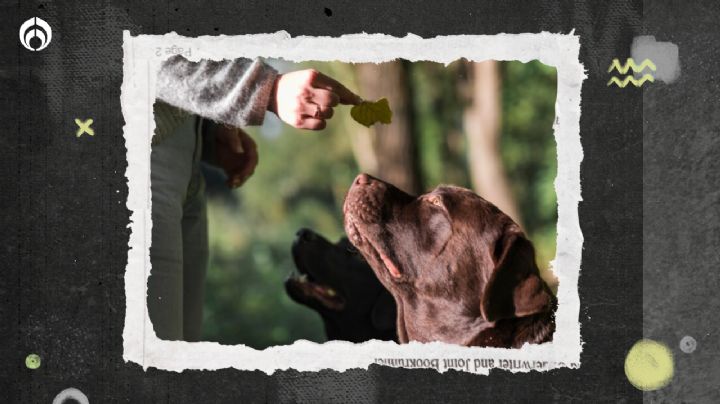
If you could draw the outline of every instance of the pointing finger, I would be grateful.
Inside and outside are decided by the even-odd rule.
[[[323,74],[318,72],[312,79],[311,85],[317,88],[322,88],[334,92],[339,98],[339,102],[343,104],[351,104],[356,105],[363,101],[362,99],[337,81]]]
[[[321,106],[327,106],[332,107],[337,106],[340,100],[338,95],[333,92],[329,90],[317,88],[310,89],[312,95],[311,97],[313,102]]]

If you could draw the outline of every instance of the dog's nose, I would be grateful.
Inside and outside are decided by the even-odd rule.
[[[302,228],[296,232],[296,235],[297,239],[306,241],[310,241],[314,240],[315,236],[315,233],[308,229],[304,228]]]
[[[371,182],[371,178],[368,174],[362,173],[357,176],[355,180],[355,184],[360,185],[366,185],[370,183]]]

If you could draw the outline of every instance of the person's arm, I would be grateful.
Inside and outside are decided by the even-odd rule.
[[[254,60],[243,58],[219,61],[203,60],[195,63],[177,55],[164,61],[158,74],[157,89],[157,98],[169,104],[208,119],[237,127],[262,124],[278,73],[259,59]]]

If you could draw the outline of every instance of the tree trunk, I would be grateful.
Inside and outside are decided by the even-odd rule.
[[[367,63],[356,65],[357,78],[360,96],[369,101],[375,101],[381,98],[387,98],[393,114],[391,124],[387,125],[378,123],[367,129],[358,124],[358,131],[353,137],[353,146],[355,155],[361,170],[366,172],[392,184],[406,192],[417,194],[422,193],[422,184],[418,162],[416,138],[413,127],[412,104],[412,97],[407,77],[406,66],[400,61],[394,61],[379,64]]]
[[[501,96],[500,91],[500,79],[497,61],[485,61],[480,63],[469,62],[469,73],[471,89],[470,94],[472,101],[466,110],[464,116],[464,123],[468,141],[468,156],[470,172],[473,186],[476,192],[492,203],[522,226],[521,219],[516,203],[506,177],[499,149]]]

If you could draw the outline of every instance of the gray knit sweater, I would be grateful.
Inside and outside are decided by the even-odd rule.
[[[258,59],[252,60],[244,58],[219,61],[202,60],[198,62],[191,62],[178,54],[164,61],[158,74],[157,87],[157,99],[165,103],[185,111],[213,121],[239,127],[250,125],[262,124],[274,82],[278,72]],[[176,122],[177,113],[172,117],[164,117],[166,109],[155,107],[157,128],[153,143],[159,142],[173,130],[172,122]]]

